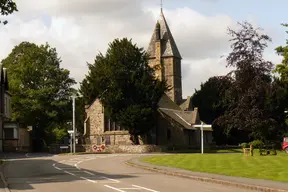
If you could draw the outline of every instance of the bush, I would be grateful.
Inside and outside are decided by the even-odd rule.
[[[259,140],[255,140],[249,143],[249,144],[253,146],[254,149],[259,149],[263,148],[264,145],[263,141]]]
[[[249,144],[244,142],[245,143],[241,143],[241,147],[244,148],[249,148]]]

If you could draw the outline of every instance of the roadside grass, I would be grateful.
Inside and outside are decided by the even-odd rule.
[[[207,153],[241,153],[244,151],[240,148],[232,148],[230,149],[204,149],[204,152]],[[201,152],[200,149],[178,149],[176,150],[172,150],[164,151],[167,153],[199,153]]]
[[[236,176],[250,178],[264,179],[277,181],[288,182],[288,168],[287,170],[288,155],[282,151],[278,151],[277,155],[260,156],[255,150],[254,156],[245,156],[239,153],[227,154],[180,154],[159,156],[147,157],[141,158],[141,161],[156,165],[180,168],[192,171],[199,172],[213,173],[218,174],[230,176]]]

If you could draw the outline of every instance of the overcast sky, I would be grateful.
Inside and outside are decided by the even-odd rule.
[[[69,69],[73,78],[80,83],[87,72],[86,62],[92,62],[98,52],[105,52],[109,43],[116,38],[128,37],[140,46],[147,48],[150,39],[160,12],[160,0],[36,0],[17,0],[19,12],[8,17],[10,23],[5,26],[0,26],[0,59],[5,58],[11,51],[14,46],[24,41],[28,41],[40,44],[47,42],[52,46],[56,48],[63,61],[62,67]],[[229,45],[227,33],[227,27],[235,27],[237,21],[247,20],[259,27],[264,28],[265,32],[274,40],[266,51],[265,57],[275,63],[281,62],[281,58],[274,53],[274,47],[285,43],[286,36],[285,29],[279,24],[286,23],[288,0],[277,0],[277,4],[270,0],[239,0],[163,0],[164,8],[164,14],[183,58],[182,65],[183,97],[193,94],[194,89],[199,89],[201,82],[205,82],[211,76],[226,74],[230,69],[225,68],[225,60],[220,56],[229,53]]]

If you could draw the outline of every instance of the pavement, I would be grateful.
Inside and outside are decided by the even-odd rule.
[[[20,156],[15,155],[6,162],[3,167],[3,172],[9,188],[10,192],[18,192],[22,191],[29,192],[61,192],[65,191],[74,192],[93,192],[91,191],[108,192],[174,192],[176,191],[187,192],[195,191],[200,192],[248,192],[252,190],[231,186],[221,184],[204,182],[187,178],[171,176],[134,167],[127,165],[126,162],[132,159],[135,164],[136,159],[144,155],[134,154],[104,154],[55,156],[36,154]]]

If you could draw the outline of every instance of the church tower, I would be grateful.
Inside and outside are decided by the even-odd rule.
[[[180,105],[182,101],[182,88],[181,65],[181,60],[182,58],[177,47],[171,32],[164,16],[163,12],[161,7],[160,17],[157,22],[151,39],[149,45],[147,52],[149,56],[149,66],[154,68],[156,77],[162,80],[166,80],[170,90],[166,93],[170,98],[173,101],[177,104]]]

